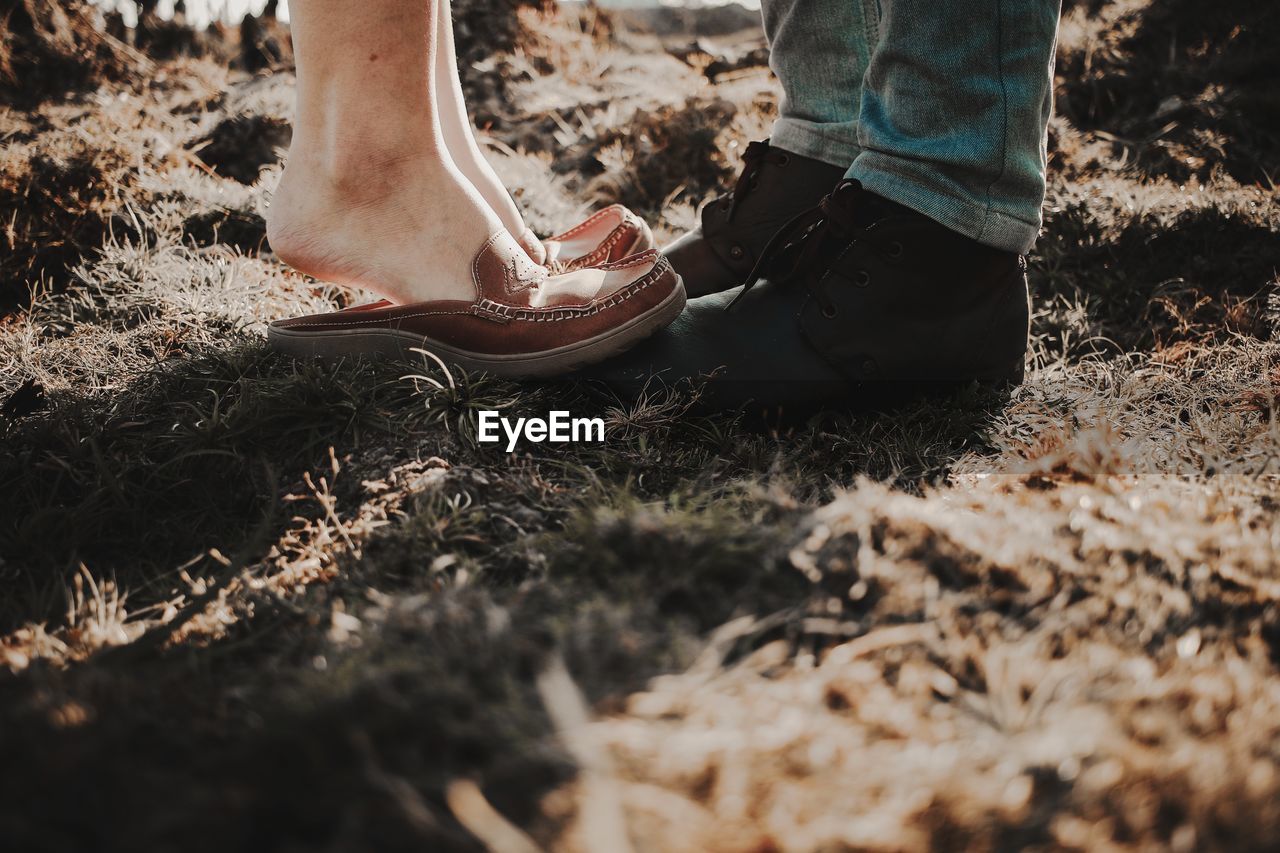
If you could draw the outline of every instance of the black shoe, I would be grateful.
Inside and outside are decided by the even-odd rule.
[[[779,229],[798,214],[810,209],[829,193],[843,177],[843,168],[782,150],[766,142],[750,142],[743,156],[744,166],[733,190],[706,203],[699,212],[700,225],[662,250],[684,282],[689,298],[727,290],[740,285],[755,266],[768,242]]]
[[[701,408],[721,410],[747,406],[804,410],[816,406],[877,406],[928,393],[943,392],[974,383],[1005,387],[1021,382],[1029,328],[1029,302],[1023,257],[975,242],[912,210],[864,190],[857,181],[845,181],[813,209],[794,219],[774,237],[745,285],[731,292],[693,299],[674,323],[625,355],[602,363],[588,375],[605,381],[617,393],[631,398],[656,381],[669,386],[701,386]]]

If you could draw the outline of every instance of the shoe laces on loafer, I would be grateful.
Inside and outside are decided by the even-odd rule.
[[[803,277],[808,288],[826,316],[833,316],[835,307],[827,295],[825,285],[831,273],[832,261],[855,243],[866,239],[866,230],[854,213],[857,198],[863,191],[860,183],[854,179],[842,182],[815,207],[796,216],[780,229],[768,242],[738,295],[725,309],[730,311],[755,284],[766,277],[775,282],[787,283]]]

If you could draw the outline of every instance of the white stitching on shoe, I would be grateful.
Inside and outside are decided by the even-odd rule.
[[[461,316],[470,314],[497,322],[523,321],[543,322],[589,316],[620,304],[661,279],[670,266],[664,259],[660,258],[651,272],[603,300],[581,307],[560,307],[552,309],[520,308],[496,302],[483,296],[466,311],[424,311],[388,318],[372,323],[367,320],[296,322],[287,320],[276,328],[289,329],[320,326],[367,326],[374,328],[384,323],[388,324],[421,317],[436,316]],[[647,263],[649,259],[641,255],[625,261],[603,266],[598,269],[613,271]]]
[[[595,213],[578,225],[566,232],[562,234],[547,238],[550,242],[561,242],[587,229],[598,220],[606,215],[612,210],[619,208],[624,211],[623,218],[624,223],[626,219],[626,214],[630,212],[620,205],[614,204],[606,207]]]
[[[520,308],[495,302],[487,298],[482,299],[470,310],[478,316],[496,315],[509,321],[546,322],[590,316],[622,303],[661,279],[669,266],[659,262],[649,274],[625,287],[603,300],[579,307],[560,307],[551,309]]]
[[[549,275],[546,266],[534,264],[530,259],[513,256],[509,261],[503,263],[504,280],[503,285],[504,292],[511,295],[537,287],[544,283]],[[526,263],[532,266],[532,275],[528,278],[523,278],[519,269],[521,265]]]
[[[622,240],[633,226],[629,223],[624,223],[619,226],[591,252],[569,263],[567,269],[571,271],[592,267],[597,263],[607,258],[611,252],[613,247]],[[639,233],[637,228],[635,235],[638,239]]]
[[[654,260],[658,261],[657,267],[669,266],[668,262],[655,250],[645,250],[645,251],[611,263],[598,265],[595,269],[610,271],[626,269],[633,266],[638,266]]]
[[[490,246],[494,244],[506,230],[501,230],[493,234],[480,249],[475,256],[472,267],[473,272],[472,277],[477,293],[477,299],[482,298],[483,294],[483,288],[479,278],[478,268],[481,259]]]

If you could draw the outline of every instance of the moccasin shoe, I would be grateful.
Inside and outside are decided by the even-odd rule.
[[[585,220],[567,231],[544,240],[545,262],[553,272],[571,271],[619,261],[632,255],[655,248],[653,235],[647,223],[624,206],[615,203],[598,211]]]
[[[472,265],[476,296],[472,301],[443,300],[397,305],[384,301],[330,313],[293,318],[272,323],[267,333],[272,347],[295,356],[335,358],[374,355],[421,361],[415,349],[427,350],[448,363],[469,370],[516,378],[553,377],[622,352],[672,321],[684,307],[685,294],[679,277],[657,251],[642,252],[618,261],[556,275],[534,262],[505,229],[487,240]]]
[[[842,179],[845,169],[770,146],[768,140],[749,144],[743,156],[743,169],[732,191],[709,201],[701,208],[698,226],[662,250],[683,280],[690,298],[729,289],[742,284],[755,266],[768,242],[778,230],[795,216],[817,205]]]

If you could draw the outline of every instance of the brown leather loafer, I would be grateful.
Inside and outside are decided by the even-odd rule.
[[[656,248],[653,235],[647,223],[624,206],[615,203],[598,211],[582,222],[565,232],[542,241],[546,254],[545,263],[555,272],[572,271],[618,261],[635,254]]]
[[[744,283],[771,237],[793,217],[813,207],[834,188],[843,176],[845,169],[773,147],[766,141],[749,143],[744,156],[744,167],[733,190],[706,203],[700,211],[700,225],[662,250],[683,280],[690,298],[733,288]]]
[[[672,321],[682,309],[686,299],[680,278],[655,250],[641,253],[617,262],[557,275],[532,262],[509,233],[501,230],[485,243],[473,264],[474,301],[444,300],[395,305],[385,301],[325,314],[306,316],[271,323],[268,340],[275,349],[295,356],[332,358],[373,355],[420,361],[415,349],[427,350],[451,365],[513,378],[551,377],[620,353]]]

